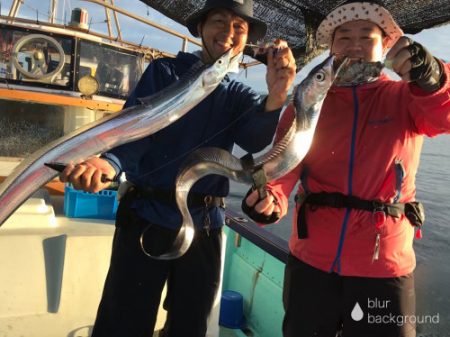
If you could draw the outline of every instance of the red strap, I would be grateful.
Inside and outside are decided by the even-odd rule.
[[[374,212],[373,212],[372,216],[374,224],[377,230],[379,230],[386,220],[386,213],[383,211],[376,211]]]

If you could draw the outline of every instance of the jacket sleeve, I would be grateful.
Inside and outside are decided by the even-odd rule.
[[[243,85],[239,88],[241,93],[232,97],[239,97],[239,101],[233,119],[238,122],[234,128],[234,142],[246,151],[251,153],[255,153],[262,150],[271,143],[276,129],[281,110],[281,108],[273,111],[265,111],[265,106],[266,100],[261,98],[258,94],[248,87]]]
[[[408,107],[412,118],[419,134],[427,135],[431,137],[445,133],[450,133],[450,63],[443,66],[445,73],[445,78],[443,86],[438,91],[431,93],[427,93],[423,91],[415,85],[410,85],[410,90],[413,97],[412,98]]]
[[[300,164],[291,171],[285,175],[271,182],[267,186],[268,190],[273,194],[279,205],[281,210],[280,217],[281,218],[287,214],[288,210],[288,200],[291,193],[294,188],[298,182],[301,172],[302,165]],[[275,137],[275,142],[281,140],[284,135],[289,128],[294,118],[294,109],[291,103],[285,110],[282,116],[278,125]]]
[[[124,108],[126,108],[141,104],[139,98],[147,97],[158,92],[173,83],[176,79],[168,64],[155,60],[154,62],[150,63],[137,85],[124,104]],[[146,144],[149,140],[147,137],[140,140],[119,146],[101,155],[101,157],[109,161],[116,171],[117,174],[126,171],[135,171],[135,165],[140,162],[140,158],[144,155],[147,148]]]

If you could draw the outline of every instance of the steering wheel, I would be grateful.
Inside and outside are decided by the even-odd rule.
[[[62,71],[65,63],[65,54],[61,45],[52,37],[40,34],[30,34],[19,39],[14,45],[12,53],[12,61],[17,70],[25,77],[38,80],[52,78]],[[20,64],[18,59],[19,53],[23,46],[33,43],[35,44],[34,49],[30,54],[31,69],[28,71]],[[49,47],[56,49],[59,55],[59,61],[55,69],[47,73],[49,65],[47,62],[44,49]]]

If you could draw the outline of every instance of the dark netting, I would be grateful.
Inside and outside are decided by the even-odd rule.
[[[306,63],[319,52],[314,45],[314,33],[322,18],[331,10],[347,0],[254,0],[255,6],[255,16],[265,21],[268,25],[267,42],[279,37],[287,40],[293,51],[299,65]],[[401,27],[405,33],[413,34],[425,29],[450,22],[450,0],[382,0],[376,1],[388,9]],[[161,13],[182,24],[189,15],[203,6],[204,1],[200,0],[141,0]],[[247,54],[251,55],[251,50],[246,50]]]

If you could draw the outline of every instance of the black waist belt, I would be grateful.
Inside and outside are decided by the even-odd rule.
[[[158,201],[163,203],[170,204],[176,204],[175,191],[173,190],[165,190],[153,188],[144,188],[135,186],[130,189],[129,193],[133,193],[136,197],[141,198],[146,198]],[[225,198],[223,197],[214,196],[203,194],[191,192],[190,191],[187,202],[189,207],[225,207]]]
[[[421,227],[425,219],[424,209],[422,204],[418,202],[400,203],[385,203],[373,200],[366,200],[353,196],[349,196],[339,193],[330,193],[322,192],[320,193],[313,193],[306,195],[296,195],[296,202],[301,203],[297,220],[298,239],[302,239],[307,238],[306,209],[306,205],[322,206],[336,208],[347,208],[368,211],[373,213],[376,212],[383,212],[387,215],[397,218],[404,214],[410,221],[413,225]]]

